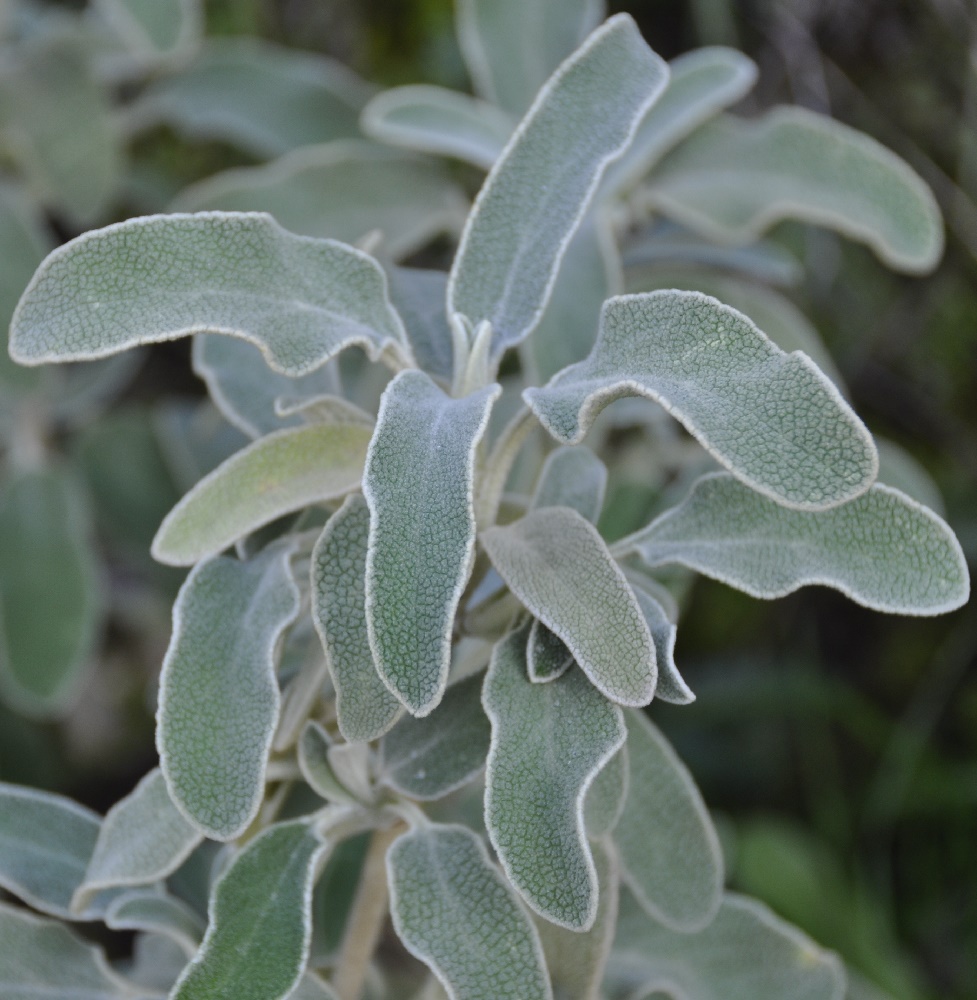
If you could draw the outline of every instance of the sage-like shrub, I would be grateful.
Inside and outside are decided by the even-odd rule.
[[[0,813],[0,885],[36,911],[0,903],[0,981],[3,996],[268,1000],[358,996],[522,1000],[667,995],[685,1000],[841,1000],[847,987],[840,961],[757,903],[725,891],[719,839],[690,774],[643,710],[655,697],[683,705],[695,698],[675,663],[677,571],[703,573],[763,599],[820,583],[880,612],[935,616],[966,602],[970,583],[959,544],[939,515],[878,479],[878,448],[836,384],[803,350],[784,351],[745,314],[700,291],[665,288],[612,295],[591,313],[619,241],[629,253],[771,269],[785,264],[771,247],[741,248],[785,215],[825,224],[866,243],[890,266],[919,273],[936,263],[943,234],[930,192],[903,163],[868,139],[811,114],[781,109],[752,122],[714,116],[753,82],[749,62],[725,50],[706,50],[667,66],[623,14],[594,29],[596,3],[509,4],[463,0],[459,35],[484,102],[426,88],[380,94],[363,118],[374,134],[491,167],[463,228],[450,273],[401,266],[382,232],[356,246],[290,232],[264,213],[220,211],[142,217],[86,234],[49,255],[22,297],[11,327],[11,355],[22,364],[89,360],[189,334],[214,403],[254,440],[197,483],[164,519],[152,547],[158,561],[192,568],[178,596],[160,682],[157,740],[161,764],[102,819],[60,796],[4,785]],[[681,494],[641,529],[608,544],[597,529],[608,475],[608,430],[631,423],[642,428],[648,478],[671,476]],[[137,932],[132,959],[113,965],[65,920]],[[634,238],[652,210],[683,225]],[[398,940],[420,965],[382,941],[388,911]]]

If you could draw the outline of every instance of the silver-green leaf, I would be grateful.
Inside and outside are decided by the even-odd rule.
[[[629,580],[654,642],[658,667],[658,678],[655,694],[656,698],[675,704],[688,704],[695,700],[695,696],[682,677],[674,661],[674,650],[678,629],[660,602],[650,591],[647,586],[642,586],[632,575]]]
[[[386,855],[394,928],[409,952],[433,969],[452,1000],[497,1000],[501,997],[518,997],[522,1000],[553,1000],[538,935],[530,919],[511,888],[492,863],[481,840],[465,826],[431,824],[398,837]]]
[[[203,12],[201,0],[96,0],[94,6],[134,56],[154,61],[163,56],[183,55],[198,44],[203,31]]]
[[[599,412],[612,401],[629,396],[643,396],[661,403],[715,458],[753,489],[786,506],[810,510],[826,509],[863,493],[877,476],[878,457],[870,434],[832,384],[803,353],[784,354],[744,315],[701,293],[668,290],[613,298],[604,305],[599,339],[588,359],[559,373],[546,387],[527,389],[523,396],[555,438],[570,444],[581,440]]]
[[[818,584],[835,588],[856,602],[877,611],[913,615],[937,615],[965,604],[971,588],[965,557],[952,531],[940,517],[893,488],[876,484],[864,495],[844,505],[822,512],[791,511],[758,495],[726,473],[702,476],[685,500],[615,548],[637,551],[648,565],[679,563],[761,599],[779,598],[805,585]]]
[[[402,318],[411,348],[419,367],[434,377],[450,382],[454,364],[452,336],[445,306],[447,274],[441,271],[390,265],[387,269],[390,299]]]
[[[534,619],[528,634],[526,655],[527,661],[527,672],[530,680],[536,683],[545,683],[556,679],[564,674],[574,663],[573,655],[563,641],[537,619]]]
[[[496,646],[484,685],[483,703],[492,725],[492,739],[486,772],[485,819],[491,840],[509,879],[533,910],[551,922],[573,930],[586,930],[594,924],[598,905],[597,876],[584,825],[584,797],[597,774],[622,746],[626,733],[620,708],[607,700],[575,669],[548,685],[533,684],[526,675],[525,629],[510,634]]]
[[[607,468],[593,451],[585,447],[567,446],[556,449],[547,456],[540,473],[530,504],[530,509],[559,506],[573,509],[591,523],[596,523],[602,507],[607,480]]]
[[[202,833],[216,840],[230,840],[240,835],[255,816],[263,798],[266,761],[278,717],[280,697],[275,671],[275,651],[282,633],[299,612],[299,593],[289,569],[290,546],[273,544],[247,563],[221,556],[199,564],[186,579],[174,607],[174,630],[161,672],[157,737],[163,774],[173,802]]]
[[[161,934],[178,944],[188,958],[195,954],[205,930],[203,922],[196,912],[178,898],[159,891],[144,889],[134,889],[115,898],[107,907],[104,918],[106,926],[114,930],[129,930]]]
[[[366,614],[370,643],[381,678],[414,716],[426,715],[439,703],[447,680],[454,616],[473,561],[475,530],[473,503],[475,450],[486,429],[490,410],[501,389],[492,385],[460,400],[449,397],[422,371],[402,371],[389,385],[382,398],[377,426],[367,459],[362,488],[371,514],[366,574]]]

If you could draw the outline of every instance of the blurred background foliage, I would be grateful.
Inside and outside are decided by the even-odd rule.
[[[869,980],[898,999],[977,997],[977,617],[971,607],[938,619],[883,618],[817,587],[773,603],[758,602],[708,580],[696,580],[683,617],[676,656],[698,700],[691,708],[655,703],[650,711],[675,743],[722,821],[734,886],[759,897],[846,958],[867,980],[859,995],[873,997]],[[747,116],[780,101],[808,106],[870,133],[904,157],[933,187],[947,223],[948,246],[939,270],[924,279],[894,275],[864,249],[820,230],[783,224],[772,235],[804,262],[804,277],[786,294],[816,324],[869,428],[904,446],[933,476],[973,569],[977,559],[977,9],[965,0],[635,0],[609,6],[635,15],[651,45],[667,59],[703,44],[733,44],[758,62],[760,83],[738,109]],[[147,547],[160,520],[182,491],[243,441],[205,404],[184,344],[155,348],[136,368],[107,365],[96,375],[16,372],[0,360],[0,421],[5,437],[0,564],[15,561],[19,534],[3,527],[26,475],[40,465],[69,493],[79,539],[97,538],[97,558],[77,570],[98,580],[98,601],[61,597],[90,625],[66,705],[14,696],[0,710],[0,779],[59,790],[104,811],[153,765],[153,681],[169,636],[169,607],[181,574],[150,564]],[[107,81],[88,72],[93,50],[70,40],[59,62],[93,87],[94,127],[106,130],[100,176],[39,184],[17,138],[18,99],[37,110],[44,99],[44,57],[30,51],[30,30],[10,26],[14,4],[0,5],[8,25],[0,60],[1,244],[13,239],[0,289],[5,324],[20,289],[47,248],[92,226],[161,208],[176,192],[221,170],[263,163],[269,156],[231,137],[199,139],[163,123],[128,131],[117,124],[147,82],[166,76],[166,53],[147,69],[124,68]],[[206,35],[250,36],[337,59],[378,85],[427,82],[468,89],[448,0],[207,0]],[[637,474],[614,484],[602,526],[615,537],[644,522],[659,497]],[[80,3],[31,4],[31,17],[88,17]],[[479,175],[455,164],[450,169],[470,195]],[[36,90],[20,98],[21,79],[34,73]],[[40,578],[41,593],[59,572]]]

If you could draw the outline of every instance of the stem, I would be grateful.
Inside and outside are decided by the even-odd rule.
[[[340,1000],[360,1000],[370,962],[379,942],[388,909],[388,890],[385,861],[387,851],[390,845],[403,830],[401,822],[388,827],[374,831],[366,857],[360,881],[344,935],[333,985]]]

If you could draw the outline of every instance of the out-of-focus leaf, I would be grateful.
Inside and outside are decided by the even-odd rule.
[[[173,565],[189,565],[221,551],[236,540],[283,515],[315,503],[341,496],[358,487],[371,434],[370,428],[352,424],[317,424],[287,429],[263,436],[225,462],[198,483],[168,514],[154,540],[152,553],[159,561]]]
[[[573,930],[588,930],[595,921],[598,903],[597,875],[584,827],[584,801],[589,785],[626,739],[621,709],[607,700],[575,669],[548,685],[533,684],[526,675],[525,629],[510,634],[496,646],[485,682],[482,702],[492,725],[492,739],[486,771],[485,818],[491,840],[509,879],[533,910],[550,921]]]
[[[512,889],[490,861],[482,841],[470,830],[463,826],[431,824],[398,837],[386,855],[394,929],[409,951],[433,970],[455,1000],[495,1000],[507,996],[528,1000],[553,1000],[537,931]]]
[[[192,909],[174,896],[154,891],[135,889],[121,895],[112,901],[107,907],[104,918],[106,926],[114,930],[130,930],[162,934],[179,944],[188,958],[196,952],[204,932],[204,923]]]
[[[587,790],[584,802],[585,829],[590,840],[596,840],[611,832],[617,824],[625,805],[630,779],[630,770],[626,743],[610,759],[599,771]],[[615,855],[615,873],[618,868]]]
[[[252,38],[211,41],[191,66],[150,83],[127,113],[129,129],[138,130],[164,123],[193,139],[223,140],[261,157],[278,156],[298,147],[357,136],[360,110],[370,95],[370,88],[343,65],[323,57],[282,48]],[[141,0],[146,5],[160,0]]]
[[[61,469],[28,471],[7,479],[0,490],[0,689],[17,708],[32,715],[47,716],[61,714],[73,700],[83,679],[83,671],[92,652],[102,603],[94,556],[90,548],[88,513],[70,478]]]
[[[924,467],[907,451],[889,439],[877,439],[876,443],[879,453],[880,466],[879,471],[879,482],[897,489],[942,517],[946,516],[944,502],[938,486]]]
[[[158,57],[179,54],[192,49],[199,43],[203,30],[203,13],[201,0],[96,0],[95,7],[134,55],[141,57]]]
[[[116,353],[140,344],[170,340],[193,333],[210,332],[237,336],[258,346],[273,369],[293,377],[307,374],[350,345],[362,346],[375,359],[386,350],[406,350],[402,325],[387,298],[384,274],[373,258],[339,242],[294,236],[265,214],[204,213],[196,216],[163,215],[134,219],[83,235],[52,252],[36,273],[18,305],[11,327],[11,357],[24,364],[91,359]]]
[[[623,879],[643,907],[658,920],[684,933],[707,927],[720,907],[724,875],[722,854],[718,838],[700,794],[686,768],[656,727],[641,712],[629,711],[626,716],[628,736],[627,745],[630,776],[625,807],[615,827],[613,835],[619,851]]]
[[[370,516],[366,501],[359,493],[348,498],[326,525],[313,550],[311,569],[313,619],[324,649],[336,692],[336,714],[340,731],[347,741],[372,741],[391,728],[400,710],[400,703],[384,684],[377,671],[369,642],[365,609],[365,582]]]
[[[125,968],[127,980],[145,990],[150,991],[151,996],[166,995],[188,963],[185,948],[169,936],[152,932],[135,934],[132,958]]]
[[[493,350],[498,353],[522,340],[539,320],[551,292],[562,256],[585,211],[605,167],[630,141],[639,119],[665,86],[667,65],[645,45],[635,24],[626,14],[607,21],[551,78],[490,173],[469,216],[454,263],[448,289],[448,312],[464,314],[475,327],[487,319],[493,327]],[[601,115],[592,114],[595,107],[603,109]]]
[[[266,760],[278,717],[280,696],[275,674],[275,650],[283,630],[293,621],[299,609],[299,593],[290,573],[290,547],[275,544],[247,563],[221,556],[199,564],[187,578],[174,607],[174,632],[164,661],[160,681],[157,743],[167,787],[175,804],[199,830],[212,839],[230,840],[238,836],[255,817],[263,796]]]
[[[490,725],[482,709],[480,696],[482,680],[481,675],[468,678],[448,688],[437,710],[424,719],[405,717],[383,737],[378,781],[415,799],[428,800],[440,798],[472,780],[484,768],[490,740]]]
[[[599,339],[588,359],[561,372],[546,387],[526,389],[523,396],[549,431],[565,444],[580,441],[599,412],[615,399],[642,395],[660,403],[718,460],[753,489],[787,506],[810,510],[826,509],[863,493],[876,477],[878,457],[870,434],[829,380],[801,353],[785,354],[743,314],[701,293],[669,290],[610,299],[603,308]]]
[[[593,524],[597,522],[603,502],[607,479],[607,469],[593,451],[585,447],[567,446],[555,450],[548,455],[541,470],[530,504],[530,510],[557,506],[571,508]]]
[[[926,273],[935,266],[943,250],[943,229],[939,210],[930,189],[906,163],[872,138],[841,123],[799,107],[781,107],[750,121],[724,116],[706,124],[658,165],[644,193],[662,212],[714,238],[730,243],[748,243],[781,218],[795,218],[829,227],[866,244],[890,267],[910,273]]]
[[[450,382],[453,374],[453,345],[445,304],[448,274],[441,271],[393,266],[387,268],[390,298],[403,320],[408,340],[419,366],[430,375]]]
[[[424,716],[434,709],[444,692],[450,662],[451,636],[456,609],[471,570],[475,539],[473,500],[475,450],[486,429],[490,410],[501,389],[495,384],[459,400],[449,397],[423,372],[411,370],[398,374],[384,393],[362,483],[371,517],[366,574],[366,615],[370,641],[379,675],[413,715]]]
[[[414,85],[394,88],[383,92],[371,100],[364,110],[361,120],[363,131],[380,141],[418,151],[457,158],[489,170],[506,144],[515,126],[515,120],[494,105],[445,88],[425,85]]]
[[[209,178],[183,191],[172,205],[175,211],[269,212],[285,228],[300,235],[355,243],[373,231],[380,231],[384,253],[395,259],[409,254],[442,233],[455,233],[461,228],[468,205],[460,189],[436,162],[366,142],[343,141],[294,150],[268,165],[233,169]]]
[[[679,563],[759,598],[779,598],[805,585],[818,584],[838,589],[855,602],[876,610],[908,615],[936,615],[961,607],[970,594],[969,575],[963,553],[953,533],[942,519],[895,489],[878,484],[852,502],[821,512],[791,511],[755,493],[727,474],[713,474],[702,477],[682,504],[670,510],[619,546],[637,552],[648,565]]]
[[[538,509],[512,524],[483,531],[481,539],[496,569],[522,603],[566,644],[585,674],[605,696],[622,704],[644,705],[653,697],[657,675],[655,650],[650,633],[627,581],[594,527],[578,513],[566,507]]]
[[[562,676],[574,663],[573,655],[564,642],[537,619],[534,619],[528,635],[526,655],[527,663],[527,674],[531,681],[538,683],[544,683]]]
[[[306,821],[294,821],[271,826],[244,848],[217,882],[211,899],[208,930],[201,949],[182,975],[171,995],[174,1000],[211,1000],[218,997],[233,997],[239,1000],[269,1000],[286,997],[299,981],[307,961],[311,932],[311,899],[315,868],[326,847]]]

